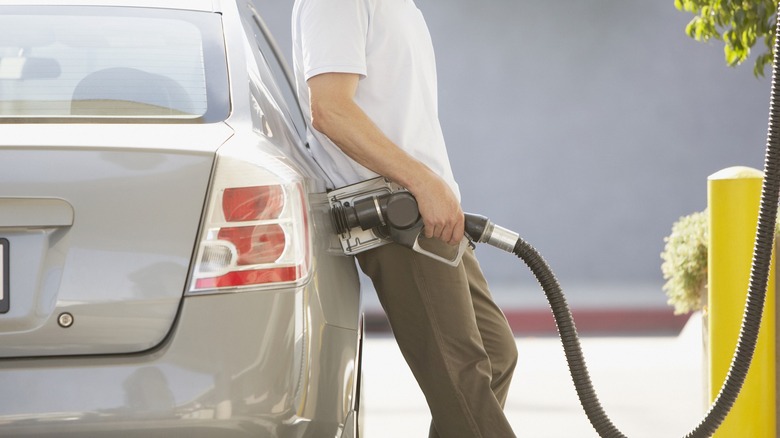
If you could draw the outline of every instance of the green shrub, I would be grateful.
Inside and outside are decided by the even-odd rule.
[[[661,256],[663,261],[661,268],[665,282],[663,288],[668,298],[668,303],[674,306],[676,314],[683,314],[702,309],[704,302],[704,294],[706,290],[708,257],[708,239],[709,227],[707,210],[682,217],[673,224],[671,234],[664,239],[665,246]]]

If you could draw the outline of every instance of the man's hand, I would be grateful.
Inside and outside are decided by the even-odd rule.
[[[420,189],[410,189],[417,200],[420,211],[424,224],[424,233],[426,237],[439,239],[451,245],[457,245],[464,236],[464,214],[458,201],[449,186],[438,176],[434,175],[430,182],[422,185]]]

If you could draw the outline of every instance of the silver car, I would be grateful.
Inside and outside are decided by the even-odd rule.
[[[121,437],[357,437],[362,330],[358,278],[354,262],[341,254],[329,220],[325,178],[309,157],[304,140],[306,129],[285,68],[262,21],[250,2],[232,0],[0,1],[0,436]]]

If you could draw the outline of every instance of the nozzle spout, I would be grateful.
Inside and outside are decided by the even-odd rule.
[[[484,216],[466,213],[465,216],[465,231],[472,240],[479,243],[485,243],[510,253],[514,251],[514,248],[520,237],[517,233],[496,225]]]
[[[490,225],[490,221],[487,217],[480,215],[468,213],[465,213],[465,232],[472,241],[480,243],[484,242],[483,238],[487,229]]]

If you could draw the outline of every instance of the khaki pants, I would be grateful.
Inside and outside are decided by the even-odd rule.
[[[467,250],[459,266],[454,268],[395,244],[389,244],[356,255],[361,269],[371,278],[401,351],[426,397],[433,418],[429,437],[446,438],[502,438],[515,436],[503,412],[504,405],[517,359],[515,340],[504,315],[493,301],[478,263],[471,249]]]

